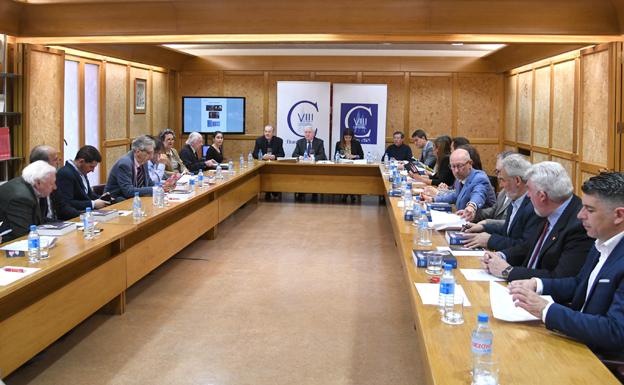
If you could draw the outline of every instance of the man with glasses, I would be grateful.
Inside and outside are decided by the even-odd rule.
[[[111,169],[105,189],[106,192],[110,192],[112,197],[117,201],[134,197],[135,192],[139,192],[139,196],[151,196],[154,183],[149,176],[147,165],[148,160],[153,157],[155,144],[150,137],[144,135],[138,137],[132,142],[131,151],[117,161]]]
[[[503,186],[499,183],[500,190],[497,196],[496,203],[491,207],[479,209],[473,221],[479,224],[504,224],[507,209],[512,200],[507,197]],[[502,169],[503,160],[507,157],[517,153],[510,151],[504,151],[496,155],[495,175],[498,177],[501,169]]]
[[[450,155],[450,167],[456,179],[454,185],[454,189],[446,193],[436,193],[434,197],[425,196],[425,200],[430,201],[450,203],[454,203],[457,209],[457,214],[470,221],[474,218],[478,209],[491,206],[495,203],[496,199],[494,191],[485,172],[473,168],[470,156],[467,150],[463,149],[457,149]]]

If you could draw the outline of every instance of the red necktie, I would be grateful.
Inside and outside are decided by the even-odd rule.
[[[540,252],[546,235],[549,227],[549,222],[547,218],[544,222],[544,226],[542,232],[534,249],[528,264],[527,266],[528,268],[532,268],[533,264],[537,264],[537,259]]]

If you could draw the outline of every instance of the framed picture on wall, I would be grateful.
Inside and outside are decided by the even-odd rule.
[[[146,114],[147,92],[147,84],[146,79],[135,78],[135,83],[134,92],[135,96],[134,101],[135,101],[134,112],[136,114]]]

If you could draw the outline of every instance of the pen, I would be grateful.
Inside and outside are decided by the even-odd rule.
[[[25,270],[21,268],[15,268],[5,267],[3,270],[7,272],[25,273]]]

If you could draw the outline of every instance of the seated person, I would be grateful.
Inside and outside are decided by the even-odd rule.
[[[354,138],[354,134],[352,129],[346,128],[343,132],[341,140],[336,143],[335,149],[335,153],[342,157],[342,158],[351,160],[356,159],[364,159],[364,155],[362,147],[359,141]]]
[[[203,144],[204,143],[202,135],[197,132],[192,132],[189,136],[185,144],[180,151],[180,156],[186,168],[192,173],[196,173],[201,170],[208,170],[206,169],[216,168],[217,162],[213,160],[204,160],[202,152]]]
[[[56,168],[44,161],[39,160],[29,164],[24,168],[20,177],[16,177],[5,183],[0,186],[0,218],[4,218],[3,229],[7,227],[13,231],[3,236],[3,243],[20,237],[28,234],[30,225],[39,225],[44,223],[42,209],[40,205],[40,198],[46,198],[53,192],[56,187]]]
[[[585,261],[586,256],[593,242],[588,236],[580,221],[576,216],[582,207],[581,201],[573,192],[572,183],[564,168],[557,162],[542,162],[532,166],[526,174],[528,193],[535,212],[541,219],[526,242],[511,247],[503,253],[487,252],[482,259],[483,268],[492,274],[510,281],[534,277],[549,278],[571,277],[577,275]]]
[[[33,163],[37,161],[41,160],[46,162],[56,169],[59,167],[59,151],[54,147],[47,145],[36,145],[31,151],[29,155],[29,163]],[[42,209],[43,216],[43,222],[53,222],[58,220],[58,215],[57,210],[59,198],[57,196],[57,192],[53,191],[50,195],[44,198],[40,198],[40,205]]]
[[[495,204],[491,207],[478,210],[474,220],[479,224],[504,224],[506,216],[506,211],[511,201],[507,196],[504,190],[502,187],[497,196]],[[506,157],[515,153],[511,151],[503,151],[497,155],[495,174],[497,177],[499,176],[503,161]]]
[[[159,138],[163,144],[164,148],[164,153],[167,159],[165,166],[165,172],[164,174],[167,178],[177,173],[183,174],[188,172],[188,170],[181,159],[178,153],[174,147],[175,141],[175,134],[172,130],[167,128],[160,133]]]
[[[459,148],[464,148],[468,150],[471,157],[473,163],[472,167],[478,170],[482,170],[482,164],[477,150],[472,146],[470,146],[470,142],[467,138],[463,137],[453,137],[451,144],[451,150],[452,152]]]
[[[574,276],[554,278],[534,278],[511,282],[509,288],[516,305],[542,320],[546,328],[560,332],[585,344],[591,349],[604,357],[622,360],[624,343],[624,242],[624,175],[620,173],[603,173],[591,178],[583,184],[582,208],[577,215],[587,232],[588,236],[596,239],[580,272]],[[551,295],[554,303],[541,298],[540,294]]]
[[[390,159],[394,159],[400,161],[409,161],[412,157],[412,152],[411,148],[403,143],[404,139],[404,134],[398,130],[393,133],[393,144],[387,147],[384,156],[381,160]]]
[[[315,137],[315,130],[310,126],[304,127],[304,138],[297,140],[295,148],[292,154],[292,158],[293,157],[303,158],[306,153],[310,156],[314,155],[314,160],[327,160],[327,157],[325,153],[323,140]]]
[[[138,192],[140,196],[151,196],[154,183],[149,176],[147,165],[147,161],[153,156],[155,142],[149,137],[144,135],[136,138],[132,143],[130,152],[123,156],[115,163],[111,169],[105,189],[105,191],[110,193],[113,198],[118,201],[134,197],[135,192]]]
[[[533,206],[527,194],[527,187],[525,177],[526,172],[530,169],[531,164],[519,154],[515,154],[504,158],[498,177],[499,182],[511,202],[511,209],[506,211],[506,218],[503,223],[479,224],[468,224],[464,236],[467,241],[463,244],[467,247],[485,247],[489,249],[507,252],[507,249],[515,245],[526,243],[534,232],[539,230],[540,218],[535,214]]]
[[[165,172],[166,164],[168,160],[164,153],[164,148],[163,144],[159,139],[152,136],[148,136],[154,141],[154,149],[153,153],[151,157],[147,162],[148,172],[149,176],[152,181],[154,185],[159,182],[162,182],[165,176]]]
[[[278,157],[285,157],[283,146],[283,141],[280,137],[274,136],[274,128],[270,125],[266,125],[264,128],[264,135],[257,138],[255,142],[253,153],[254,158],[260,160],[274,160]],[[258,159],[258,157],[260,150],[262,153],[262,159]]]
[[[412,141],[416,146],[417,148],[421,149],[421,154],[418,160],[430,168],[434,168],[436,163],[436,157],[434,153],[434,144],[429,140],[427,138],[425,131],[421,129],[417,129],[412,135]]]
[[[452,186],[455,180],[455,177],[452,172],[449,165],[450,151],[450,137],[446,136],[440,136],[433,141],[433,154],[436,159],[435,165],[433,169],[433,174],[425,169],[425,175],[420,175],[410,170],[408,172],[411,177],[417,181],[430,185],[437,186],[443,183],[448,186]]]
[[[56,177],[57,189],[55,193],[57,198],[57,210],[59,220],[65,220],[79,216],[87,208],[100,209],[110,204],[110,203],[100,198],[91,188],[87,175],[94,170],[101,161],[101,155],[95,147],[87,145],[79,149],[74,159],[66,161],[65,165],[58,170]]]
[[[455,177],[454,190],[444,193],[429,192],[434,196],[424,195],[423,198],[427,201],[454,203],[458,211],[457,214],[469,221],[473,219],[477,210],[483,207],[489,207],[495,203],[495,194],[487,176],[483,171],[473,169],[471,160],[468,151],[464,149],[457,149],[450,155],[450,167]]]
[[[223,147],[223,143],[224,137],[222,131],[215,131],[212,137],[212,143],[209,147],[206,153],[206,160],[214,160],[218,164],[223,163],[224,159],[222,147]]]

